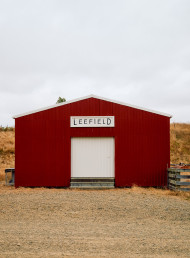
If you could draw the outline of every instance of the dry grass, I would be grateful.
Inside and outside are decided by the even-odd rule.
[[[150,187],[151,188],[142,188],[134,185],[131,189],[132,192],[134,192],[142,194],[146,194],[150,195],[150,194],[154,195],[165,196],[175,196],[180,198],[183,199],[190,201],[190,192],[177,191],[173,191],[166,189],[163,191],[163,189],[158,189]]]
[[[16,166],[14,165],[15,161],[15,132],[10,130],[6,130],[8,131],[0,131],[0,181],[6,180],[5,179],[5,174],[4,172],[5,168],[10,168]]]
[[[190,164],[190,124],[178,123],[172,123],[170,127],[171,139],[171,163],[173,163],[177,164],[181,162],[183,163]]]
[[[190,201],[190,192],[174,191],[168,190],[170,189],[156,188],[151,187],[147,188],[141,187],[134,185],[130,188],[124,188],[125,191],[130,194],[134,193],[138,194],[147,195],[166,196],[171,196],[176,197],[176,198]],[[48,192],[50,191],[54,193],[58,193],[60,192],[60,188],[51,188],[51,189],[44,187],[37,188],[23,187],[16,188],[13,186],[6,186],[4,182],[0,182],[0,194],[4,193],[5,194],[9,194],[14,191],[14,194],[25,193],[35,193],[36,191],[41,192]],[[96,192],[98,190],[90,189],[85,189],[87,190],[81,189],[73,189],[69,191],[80,192],[91,192],[95,191]],[[116,189],[111,189],[107,190],[105,189],[99,191],[119,192],[123,189],[121,188],[114,188]],[[61,189],[61,191],[67,190],[69,189]]]
[[[0,153],[14,153],[15,151],[15,132],[13,131],[0,131]]]

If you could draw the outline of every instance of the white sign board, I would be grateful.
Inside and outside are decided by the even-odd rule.
[[[114,116],[76,116],[74,117],[70,117],[70,127],[114,127],[115,125]]]

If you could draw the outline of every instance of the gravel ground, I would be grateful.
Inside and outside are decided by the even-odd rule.
[[[184,198],[170,195],[168,190],[148,190],[139,188],[125,189],[101,190],[42,189],[18,188],[0,186],[0,257],[64,257],[68,256],[73,257],[172,257],[190,257],[190,201]]]

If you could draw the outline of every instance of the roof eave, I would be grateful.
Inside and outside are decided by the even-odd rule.
[[[34,110],[24,113],[16,115],[13,116],[14,119],[25,116],[39,112],[54,108],[65,105],[75,102],[83,100],[90,98],[94,98],[110,102],[117,104],[122,105],[133,108],[141,110],[152,113],[172,118],[172,115],[156,111],[141,107],[140,107],[133,105],[118,101],[109,99],[102,97],[100,97],[92,94],[87,96],[75,99],[61,103],[49,106],[39,109]]]

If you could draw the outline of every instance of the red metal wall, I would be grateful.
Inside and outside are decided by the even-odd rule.
[[[165,186],[167,182],[167,167],[170,163],[170,118],[156,114],[117,104],[94,98],[90,98],[40,112],[21,117],[15,119],[15,186],[36,186],[59,187],[67,187],[70,185],[71,165],[71,137],[93,137],[110,136],[115,137],[115,187],[131,186],[134,184],[141,186]],[[115,116],[115,128],[70,128],[70,116]]]

